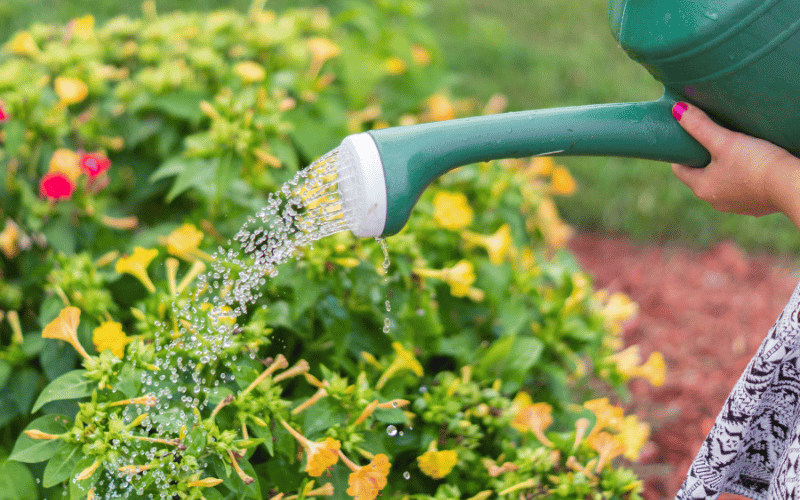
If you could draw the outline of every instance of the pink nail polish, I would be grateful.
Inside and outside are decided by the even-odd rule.
[[[678,121],[680,121],[684,112],[688,109],[688,105],[684,102],[677,102],[672,109],[672,114],[674,118]]]

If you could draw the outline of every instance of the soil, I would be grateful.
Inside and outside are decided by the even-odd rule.
[[[639,245],[623,237],[583,233],[577,233],[567,245],[584,269],[594,278],[595,287],[624,292],[641,307],[638,316],[627,324],[624,333],[625,347],[639,343],[644,360],[655,350],[664,354],[667,367],[666,383],[657,388],[640,379],[630,380],[631,399],[623,404],[627,413],[635,413],[641,419],[650,423],[652,430],[650,442],[644,448],[639,463],[633,466],[645,483],[644,497],[648,500],[671,500],[680,487],[691,464],[729,393],[785,305],[800,280],[800,270],[790,259],[761,255],[749,255],[730,242],[720,242],[707,251],[655,244]],[[730,500],[744,498],[733,494],[723,494],[719,499]]]

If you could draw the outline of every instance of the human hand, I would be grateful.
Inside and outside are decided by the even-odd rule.
[[[798,216],[789,212],[796,210],[800,191],[785,188],[790,184],[799,180],[800,160],[785,150],[769,142],[723,128],[715,123],[699,108],[679,102],[673,108],[673,115],[683,127],[689,133],[708,150],[712,161],[704,168],[692,168],[676,164],[672,165],[673,173],[701,199],[711,204],[716,210],[757,217],[782,211],[797,224]]]

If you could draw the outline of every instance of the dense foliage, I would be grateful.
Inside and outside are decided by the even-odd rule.
[[[647,439],[648,426],[587,389],[587,380],[603,381],[624,396],[624,382],[633,375],[663,381],[663,360],[655,354],[643,365],[635,347],[621,351],[620,324],[636,310],[625,297],[598,292],[562,247],[570,229],[557,216],[552,199],[576,189],[568,171],[545,158],[472,165],[451,173],[425,193],[405,230],[388,240],[388,265],[380,244],[341,233],[319,241],[265,282],[256,306],[227,326],[235,332],[218,358],[180,345],[196,333],[175,312],[195,295],[194,281],[222,254],[239,228],[296,170],[338,144],[345,135],[375,127],[445,119],[476,111],[474,103],[450,101],[444,89],[434,39],[422,21],[424,3],[385,0],[373,3],[353,2],[332,18],[324,8],[270,12],[257,0],[248,12],[158,15],[154,3],[144,3],[142,19],[116,18],[98,27],[89,15],[63,26],[35,25],[11,38],[0,58],[0,78],[3,162],[0,303],[5,321],[0,332],[0,427],[12,449],[0,449],[0,498],[268,498],[341,497],[488,498],[521,495],[528,497],[637,499],[641,484],[615,457],[635,460]],[[174,331],[174,349],[157,349],[155,340],[165,329]],[[482,112],[502,109],[499,97]]]

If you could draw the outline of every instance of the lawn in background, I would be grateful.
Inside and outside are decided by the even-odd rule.
[[[457,97],[475,97],[484,101],[497,92],[509,97],[511,111],[561,106],[658,99],[662,88],[644,69],[626,57],[611,34],[606,21],[606,0],[431,0],[430,21],[439,35],[445,60],[453,74],[453,88]],[[614,158],[559,158],[572,171],[579,184],[579,193],[559,201],[559,207],[565,219],[578,228],[625,234],[641,241],[674,241],[703,248],[720,239],[731,238],[747,249],[791,253],[800,252],[800,234],[783,215],[755,218],[719,213],[695,198],[688,188],[675,179],[667,163]],[[0,3],[0,36],[4,41],[15,30],[24,28],[32,22],[64,22],[73,17],[91,13],[101,22],[117,14],[140,15],[140,3],[120,0],[13,0]],[[164,12],[177,9],[205,10],[228,7],[244,11],[251,0],[158,0],[158,10]],[[326,2],[309,0],[270,0],[266,7],[276,9]]]

